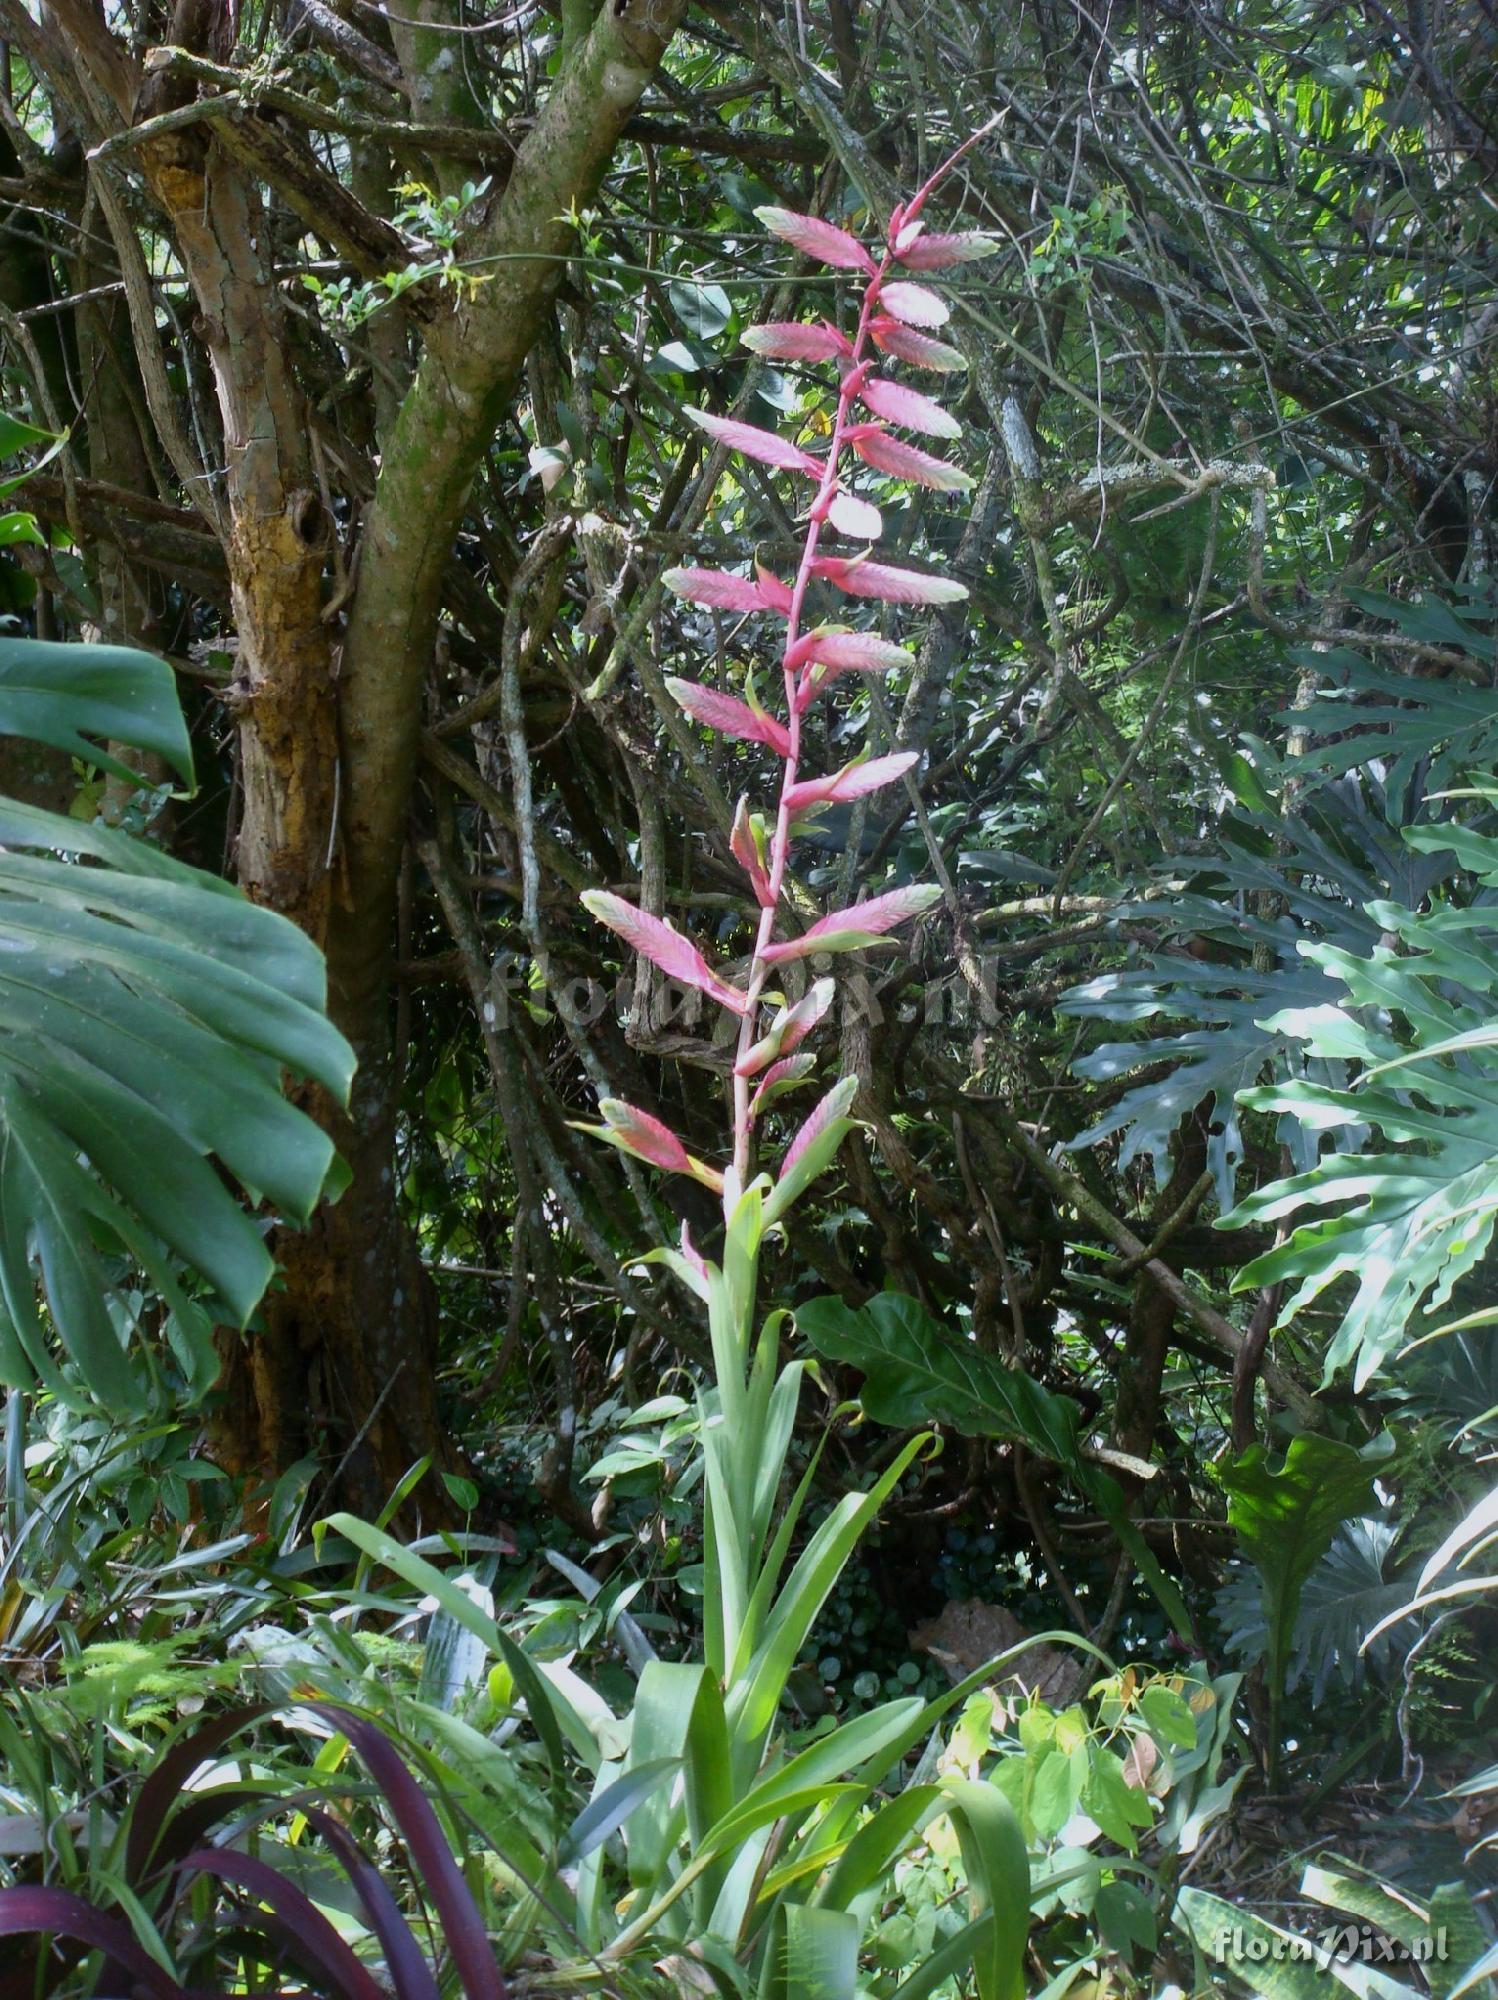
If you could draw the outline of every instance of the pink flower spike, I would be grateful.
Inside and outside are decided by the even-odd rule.
[[[765,604],[776,613],[789,616],[793,601],[793,591],[760,563],[756,562],[756,575],[758,586]]]
[[[753,1096],[750,1106],[750,1117],[757,1116],[764,1105],[808,1079],[815,1066],[815,1057],[808,1052],[802,1055],[784,1058],[776,1062],[766,1071]]]
[[[721,1191],[723,1180],[722,1174],[690,1154],[677,1136],[659,1119],[621,1100],[608,1098],[600,1100],[600,1110],[605,1122],[601,1127],[583,1126],[579,1128],[592,1133],[634,1157],[669,1172],[683,1173],[715,1191]]]
[[[971,477],[959,468],[885,434],[873,426],[858,426],[856,435],[850,435],[854,450],[868,464],[879,471],[941,491],[963,491],[971,489],[974,483]]]
[[[695,1275],[705,1282],[709,1276],[709,1268],[707,1262],[695,1246],[691,1238],[689,1225],[684,1221],[681,1228],[680,1251],[682,1256]]]
[[[958,350],[889,318],[879,318],[870,323],[870,332],[876,346],[897,359],[936,372],[955,372],[966,368],[966,359]]]
[[[749,877],[756,900],[761,908],[775,907],[776,899],[766,871],[763,840],[749,814],[747,799],[740,798],[730,835],[730,851]]]
[[[740,740],[761,743],[773,749],[783,758],[790,754],[789,730],[767,712],[700,684],[668,677],[666,685],[679,706],[695,720],[723,735]]]
[[[871,793],[899,779],[919,761],[918,752],[899,752],[873,759],[851,762],[836,773],[798,783],[784,793],[784,802],[792,814],[821,803],[842,803]]]
[[[786,1014],[779,1046],[785,1054],[794,1050],[823,1019],[831,1006],[835,993],[835,982],[828,976],[815,981]]]
[[[885,312],[904,324],[919,327],[934,327],[944,325],[951,315],[947,304],[938,294],[923,286],[901,281],[882,284],[879,294],[879,301]]]
[[[880,672],[914,665],[914,655],[907,649],[871,633],[834,631],[818,627],[802,639],[787,655],[786,664],[789,669],[810,663],[845,671]]]
[[[802,254],[834,267],[856,269],[872,275],[878,267],[858,240],[839,228],[820,219],[771,206],[755,209],[756,217],[769,232],[790,244]]]
[[[820,478],[823,468],[818,460],[778,434],[687,406],[682,411],[686,417],[718,442],[746,456],[780,469],[795,471],[814,478]]]
[[[580,899],[588,911],[668,975],[704,992],[733,1013],[743,1015],[747,1009],[746,993],[718,978],[695,946],[667,922],[646,913],[609,891],[584,891]]]
[[[601,1101],[600,1110],[609,1128],[635,1156],[668,1171],[690,1172],[690,1156],[683,1142],[660,1119],[621,1100],[609,1098]]]
[[[905,246],[897,245],[895,254],[908,270],[931,271],[980,260],[996,254],[1002,246],[997,239],[976,232],[963,232],[952,234],[923,234]]]
[[[852,353],[851,343],[834,327],[824,322],[771,322],[747,328],[740,336],[741,344],[755,353],[772,359],[809,362],[847,356]]]
[[[663,573],[662,581],[676,595],[701,606],[745,612],[767,609],[764,596],[754,581],[718,571],[690,568],[674,568]]]
[[[871,503],[853,494],[840,490],[832,496],[828,509],[828,518],[840,532],[852,538],[875,540],[882,534],[883,519],[879,509]]]
[[[850,1127],[846,1116],[855,1088],[853,1078],[843,1078],[818,1104],[800,1127],[782,1160],[777,1179],[781,1183],[789,1181],[797,1164],[828,1134],[832,1152]],[[830,1154],[814,1171],[821,1171],[830,1161]]]
[[[930,908],[943,893],[937,885],[913,885],[824,916],[798,938],[765,947],[761,957],[768,962],[782,962],[829,952],[843,952],[876,945],[886,933]]]
[[[834,999],[835,983],[831,978],[824,977],[815,981],[793,1006],[780,1008],[765,1035],[747,1050],[735,1065],[735,1075],[753,1077],[783,1054],[788,1055],[806,1038],[825,1016]]]
[[[962,425],[937,403],[919,392],[879,377],[866,380],[860,393],[866,407],[888,421],[930,436],[952,439],[962,436]]]
[[[967,587],[952,579],[931,576],[858,558],[818,557],[813,564],[813,573],[850,595],[898,603],[939,605],[960,602],[968,596]]]

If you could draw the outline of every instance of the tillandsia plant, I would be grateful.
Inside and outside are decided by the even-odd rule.
[[[853,2000],[866,1922],[886,1891],[895,1860],[933,1819],[949,1815],[959,1831],[975,1906],[971,1922],[899,1992],[914,1997],[955,1972],[972,1973],[984,2000],[1020,1994],[1030,1888],[1024,1840],[1010,1809],[992,1785],[950,1780],[885,1789],[951,1701],[891,1700],[787,1756],[776,1731],[786,1682],[854,1545],[930,1437],[911,1439],[868,1492],[845,1493],[790,1561],[816,1464],[781,1502],[804,1364],[779,1365],[781,1311],[755,1329],[760,1245],[832,1159],[851,1126],[856,1078],[839,1079],[795,1132],[773,1175],[757,1170],[756,1147],[766,1110],[814,1069],[803,1043],[832,1006],[834,980],[819,976],[796,998],[775,988],[782,966],[875,947],[938,900],[935,886],[902,886],[787,933],[788,877],[797,829],[817,806],[859,798],[901,779],[917,760],[903,751],[804,776],[807,718],[847,674],[879,674],[912,664],[908,650],[872,632],[808,620],[813,585],[885,604],[938,605],[966,595],[961,584],[874,560],[881,513],[850,482],[855,467],[950,492],[972,484],[957,467],[892,435],[891,426],[952,439],[961,428],[935,401],[879,372],[881,357],[940,372],[962,367],[962,356],[931,333],[949,317],[945,301],[913,276],[966,263],[994,249],[988,237],[928,232],[922,208],[965,146],[891,217],[881,256],[830,222],[769,207],[758,212],[766,228],[804,254],[864,280],[853,334],[825,320],[755,326],[744,340],[762,356],[836,365],[837,397],[824,455],[742,422],[689,412],[717,442],[813,486],[795,579],[680,568],[666,580],[690,602],[782,620],[782,711],[695,683],[672,682],[676,701],[699,724],[773,752],[781,774],[773,820],[739,804],[730,842],[759,910],[753,949],[739,981],[715,971],[688,937],[612,893],[587,893],[586,907],[655,965],[738,1017],[727,1159],[702,1161],[658,1118],[618,1100],[604,1100],[599,1136],[643,1161],[693,1178],[721,1195],[725,1228],[721,1266],[702,1256],[684,1227],[679,1250],[654,1251],[707,1306],[715,1381],[698,1396],[705,1478],[704,1659],[645,1665],[623,1755],[599,1764],[593,1812],[623,1833],[632,1893],[606,1903],[597,1849],[579,1876],[576,1911],[580,1940],[605,1958],[664,1948],[710,1963],[727,1990],[792,2000]],[[828,529],[863,545],[846,554],[823,551]]]

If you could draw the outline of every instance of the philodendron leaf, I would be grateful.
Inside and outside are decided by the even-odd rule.
[[[1296,1011],[1271,1023],[1302,1039],[1311,1058],[1360,1074],[1351,1088],[1309,1079],[1245,1095],[1250,1106],[1290,1113],[1318,1143],[1329,1131],[1342,1134],[1339,1145],[1300,1174],[1258,1189],[1223,1221],[1229,1225],[1298,1218],[1291,1234],[1237,1273],[1235,1290],[1289,1281],[1287,1318],[1341,1277],[1355,1287],[1324,1361],[1327,1377],[1347,1365],[1359,1390],[1377,1374],[1418,1316],[1447,1306],[1459,1281],[1482,1264],[1498,1227],[1498,1054],[1485,1039],[1498,995],[1498,938],[1490,904],[1433,899],[1428,912],[1381,900],[1366,907],[1382,939],[1365,952],[1308,944],[1304,954],[1347,988],[1341,1002]],[[1423,854],[1450,855],[1489,889],[1498,886],[1498,841],[1468,827],[1410,829],[1405,845]],[[1353,1126],[1374,1128],[1383,1142],[1377,1151],[1354,1144]]]
[[[1324,1005],[1331,996],[1324,969],[1307,947],[1319,940],[1360,956],[1377,948],[1382,927],[1368,906],[1386,893],[1419,900],[1453,867],[1450,857],[1419,861],[1386,818],[1347,788],[1328,788],[1288,821],[1260,810],[1234,815],[1223,824],[1215,853],[1196,863],[1185,894],[1174,887],[1178,861],[1161,869],[1162,891],[1129,909],[1169,926],[1163,946],[1120,971],[1104,972],[1064,994],[1060,1011],[1126,1028],[1128,1038],[1099,1044],[1073,1064],[1076,1073],[1110,1086],[1103,1114],[1068,1144],[1083,1152],[1120,1133],[1120,1166],[1149,1155],[1161,1189],[1170,1177],[1175,1132],[1194,1108],[1210,1109],[1207,1158],[1223,1213],[1231,1207],[1244,1152],[1239,1093],[1271,1078],[1338,1088],[1349,1076],[1345,1055],[1306,1047],[1299,1014]],[[1315,1165],[1320,1134],[1286,1102],[1275,1133],[1299,1172]],[[1359,1107],[1353,1106],[1343,1152],[1360,1151]]]
[[[1282,1465],[1272,1471],[1263,1446],[1253,1445],[1216,1474],[1228,1495],[1228,1517],[1244,1552],[1260,1573],[1266,1629],[1266,1671],[1272,1689],[1281,1689],[1285,1681],[1302,1591],[1312,1570],[1326,1552],[1339,1525],[1373,1511],[1375,1473],[1391,1452],[1393,1440],[1387,1433],[1362,1452],[1335,1439],[1312,1433],[1293,1438]]]
[[[1023,1372],[948,1331],[915,1299],[887,1290],[855,1310],[833,1295],[814,1299],[797,1309],[795,1323],[817,1352],[860,1370],[865,1376],[860,1400],[869,1419],[906,1430],[930,1422],[945,1422],[964,1434],[1019,1440],[1060,1465],[1077,1466],[1081,1410],[1070,1400],[1052,1393]]]

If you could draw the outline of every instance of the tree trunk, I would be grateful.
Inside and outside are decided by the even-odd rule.
[[[395,1107],[389,998],[398,882],[416,768],[423,695],[437,634],[441,583],[463,519],[470,487],[560,283],[573,233],[563,218],[592,198],[626,120],[660,59],[682,5],[619,0],[602,11],[551,94],[468,253],[495,276],[428,330],[425,353],[388,438],[360,556],[360,580],[343,652],[338,706],[341,785],[340,890],[330,906],[326,936],[332,1011],[360,1057],[353,1104],[334,1129],[355,1179],[338,1205],[321,1213],[308,1237],[290,1250],[270,1342],[257,1357],[257,1397],[267,1460],[281,1463],[309,1408],[328,1408],[334,1416],[329,1442],[356,1440],[344,1485],[364,1505],[378,1499],[439,1436],[432,1379],[433,1327],[429,1284],[395,1216]],[[304,1373],[287,1344],[287,1322],[303,1341]]]
[[[422,358],[386,434],[343,647],[323,609],[333,523],[287,338],[263,185],[295,145],[279,127],[170,121],[128,153],[166,218],[194,294],[196,326],[211,363],[221,436],[201,441],[215,462],[198,468],[160,366],[159,338],[141,274],[131,318],[152,414],[177,474],[225,546],[238,651],[228,702],[237,719],[242,803],[234,866],[248,894],[299,923],[327,952],[331,1012],[360,1059],[350,1108],[307,1100],[335,1137],[352,1178],[304,1234],[281,1240],[282,1272],[249,1336],[227,1341],[218,1449],[231,1466],[273,1472],[313,1451],[331,1463],[349,1504],[373,1510],[416,1457],[444,1455],[435,1394],[431,1291],[400,1215],[389,1006],[396,898],[443,573],[451,558],[473,479],[557,290],[574,235],[564,217],[586,206],[683,10],[684,0],[611,0],[597,14],[571,9],[564,68],[463,250],[490,279],[470,292],[429,290],[412,306],[425,338]],[[0,15],[92,148],[118,131],[190,109],[198,88],[174,61],[137,61],[88,0],[55,0],[46,23],[1,0]],[[396,36],[407,98],[427,118],[478,125],[451,58],[452,0],[419,0],[420,27]],[[201,0],[177,0],[168,43],[202,57],[221,13]],[[95,184],[122,258],[133,226],[111,178],[121,167],[94,161]],[[331,181],[343,222],[393,234]],[[319,227],[301,183],[279,190],[302,220]],[[301,179],[321,170],[297,153]]]

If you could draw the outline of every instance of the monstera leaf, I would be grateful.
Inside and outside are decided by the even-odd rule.
[[[274,1269],[260,1225],[230,1191],[224,1172],[286,1216],[305,1219],[327,1184],[335,1155],[326,1135],[282,1096],[283,1069],[346,1094],[352,1053],[324,1016],[325,974],[318,949],[289,922],[248,902],[234,889],[118,832],[0,798],[0,1380],[76,1399],[81,1390],[117,1413],[144,1407],[145,1373],[127,1352],[120,1281],[132,1264],[143,1270],[169,1309],[172,1341],[191,1382],[205,1387],[216,1366],[210,1336],[214,1322],[246,1323]],[[0,733],[23,734],[121,769],[86,739],[98,735],[155,751],[190,778],[190,752],[169,667],[142,652],[0,639]],[[54,1359],[54,1340],[72,1356],[78,1380],[65,1378]]]
[[[1325,1357],[1326,1374],[1348,1365],[1361,1388],[1406,1339],[1408,1323],[1424,1305],[1432,1313],[1450,1299],[1454,1285],[1484,1260],[1498,1219],[1498,910],[1478,898],[1467,905],[1442,903],[1422,915],[1389,903],[1371,903],[1368,914],[1395,946],[1380,943],[1365,957],[1327,946],[1307,946],[1307,955],[1345,985],[1346,1003],[1286,1010],[1270,1026],[1299,1038],[1310,1054],[1360,1069],[1352,1088],[1331,1088],[1306,1079],[1248,1092],[1245,1103],[1296,1117],[1311,1135],[1337,1134],[1340,1148],[1305,1172],[1256,1191],[1225,1221],[1258,1222],[1335,1207],[1341,1212],[1302,1222],[1285,1243],[1243,1268],[1235,1283],[1243,1289],[1286,1281],[1294,1286],[1287,1317],[1344,1275],[1356,1278],[1356,1290]],[[1412,829],[1405,838],[1419,851],[1452,850],[1485,889],[1498,888],[1498,841],[1466,827]],[[1375,1127],[1389,1149],[1369,1154],[1350,1151],[1349,1127]]]
[[[0,641],[0,734],[26,737],[87,760],[129,780],[138,776],[109,753],[107,743],[112,739],[158,755],[192,783],[191,748],[170,668],[150,654],[129,648],[7,639]]]
[[[1205,1103],[1212,1111],[1206,1152],[1220,1209],[1231,1205],[1244,1144],[1235,1099],[1256,1084],[1291,1078],[1334,1087],[1346,1079],[1338,1059],[1324,1059],[1295,1030],[1290,1013],[1326,998],[1318,967],[1302,955],[1319,944],[1366,956],[1378,943],[1379,926],[1369,906],[1385,898],[1413,909],[1452,868],[1451,856],[1401,840],[1402,826],[1420,812],[1425,790],[1444,783],[1464,764],[1490,764],[1498,739],[1498,709],[1490,691],[1452,681],[1417,681],[1379,669],[1352,652],[1306,654],[1324,686],[1310,706],[1278,719],[1308,733],[1311,746],[1285,765],[1254,738],[1216,757],[1238,808],[1223,820],[1217,851],[1179,888],[1183,863],[1173,858],[1159,870],[1165,891],[1119,911],[1119,917],[1169,922],[1172,944],[1143,962],[1071,989],[1060,1010],[1087,1019],[1162,1024],[1152,1035],[1097,1047],[1073,1065],[1079,1075],[1109,1083],[1136,1071],[1148,1071],[1070,1144],[1078,1151],[1121,1133],[1120,1165],[1149,1156],[1162,1187],[1172,1171],[1171,1141],[1183,1117]],[[1366,613],[1392,621],[1424,641],[1490,658],[1491,596],[1474,596],[1472,604],[1411,604],[1355,592]],[[1315,1165],[1317,1139],[1288,1107],[1277,1134],[1302,1171]],[[1295,813],[1282,816],[1273,789],[1292,773],[1305,792]]]

